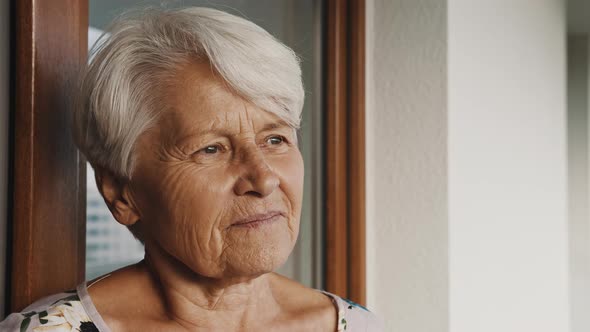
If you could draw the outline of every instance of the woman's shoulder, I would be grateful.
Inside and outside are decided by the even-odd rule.
[[[289,304],[294,305],[300,311],[302,306],[310,308],[312,311],[329,309],[331,311],[330,316],[332,316],[335,308],[337,315],[337,331],[342,331],[365,332],[363,331],[377,332],[384,331],[383,323],[380,319],[366,308],[347,299],[341,297],[332,293],[321,290],[306,287],[286,277],[274,274],[281,282],[281,289],[285,292],[283,297],[288,297]]]
[[[337,331],[358,331],[377,332],[384,331],[383,321],[365,307],[354,302],[331,293],[324,291],[320,291],[331,298],[338,310],[338,326]]]
[[[84,302],[84,295],[80,291],[85,285],[85,283],[76,289],[48,296],[36,301],[24,309],[22,312],[10,314],[4,321],[0,322],[0,331],[13,332],[30,332],[53,331],[99,331],[93,320],[89,311]]]

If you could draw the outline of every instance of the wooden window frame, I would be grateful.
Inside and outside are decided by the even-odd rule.
[[[11,56],[15,65],[10,79],[13,83],[11,122],[11,147],[9,173],[9,190],[12,194],[9,209],[7,251],[7,289],[8,311],[19,311],[41,297],[73,288],[84,280],[85,260],[86,201],[85,160],[76,148],[69,130],[71,95],[69,91],[75,90],[77,73],[87,59],[88,0],[20,0],[12,2],[11,10],[13,14]]]
[[[326,81],[325,96],[327,117],[326,126],[326,272],[326,290],[366,305],[365,190],[365,28],[365,0],[326,0],[326,37],[325,41],[326,53]]]
[[[11,75],[13,86],[11,114],[9,188],[12,192],[8,214],[7,267],[7,313],[21,310],[40,297],[73,288],[85,279],[86,187],[85,160],[75,147],[68,128],[70,120],[69,110],[70,91],[75,87],[77,72],[87,58],[88,0],[20,0],[12,3],[12,61],[15,66]],[[325,62],[326,162],[325,289],[365,305],[365,131],[364,110],[365,0],[325,0]]]

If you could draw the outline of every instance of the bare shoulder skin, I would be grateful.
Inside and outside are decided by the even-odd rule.
[[[96,282],[88,282],[91,286],[88,290],[90,296],[99,313],[113,332],[124,331],[189,331],[170,317],[167,307],[157,283],[150,275],[143,262],[123,268]],[[336,331],[337,311],[329,298],[317,290],[311,289],[280,275],[272,273],[268,277],[272,285],[273,295],[280,307],[280,313],[268,320],[259,322],[262,328],[275,331],[295,331],[302,330],[325,331]],[[243,326],[235,331],[246,331],[257,330],[258,327]]]

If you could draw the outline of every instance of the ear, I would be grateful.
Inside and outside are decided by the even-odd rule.
[[[130,194],[128,183],[125,181],[121,180],[111,172],[103,168],[95,167],[95,178],[97,186],[109,209],[117,221],[121,224],[128,226],[135,224],[139,219],[139,212],[136,207]]]

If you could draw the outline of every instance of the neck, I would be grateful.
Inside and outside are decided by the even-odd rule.
[[[196,273],[179,261],[165,252],[157,244],[146,242],[146,248],[145,265],[162,300],[163,308],[168,316],[188,330],[201,328],[205,329],[234,330],[265,320],[277,315],[278,307],[272,292],[270,280],[273,276],[266,274],[256,277],[209,278]]]

